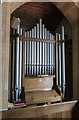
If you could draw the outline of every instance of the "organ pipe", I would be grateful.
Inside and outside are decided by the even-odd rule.
[[[62,62],[61,57],[62,59],[61,48],[61,43],[59,43],[59,83],[60,91],[62,91],[62,77],[61,79],[62,73],[61,75],[62,71]],[[61,34],[59,34],[59,40],[61,40]]]
[[[39,75],[39,53],[40,55],[39,48],[39,42],[37,42],[37,75]],[[37,37],[39,40],[39,24],[37,24]]]
[[[58,33],[56,33],[56,85],[58,85],[58,41],[57,43],[58,39]]]
[[[40,53],[39,55],[40,59],[39,57],[40,61],[39,59],[40,63],[40,68],[39,66],[40,71],[39,71],[41,76],[42,72],[42,42],[38,43],[41,45],[39,45]],[[40,31],[40,39],[42,39],[42,19],[40,19],[40,29],[39,27]]]
[[[49,54],[50,62],[49,60],[50,66],[50,76],[51,74],[51,70],[52,60],[51,62],[52,58],[52,50],[51,43],[49,43],[49,48],[50,46],[49,51],[50,49]],[[52,34],[50,32],[50,40],[52,40]]]
[[[22,39],[20,39],[20,59],[19,62],[20,62],[19,66],[20,64],[19,69],[19,75],[20,73],[19,78],[19,100],[21,100],[21,96],[22,88]],[[22,35],[22,27],[20,30],[20,34]]]
[[[45,74],[44,69],[45,65],[44,67],[45,63],[44,65],[45,57],[45,43],[43,41],[43,63],[42,74]],[[45,25],[43,23],[43,39],[45,39]]]
[[[31,74],[32,68],[32,63],[31,65],[32,61],[31,59],[32,53],[32,41],[30,41],[30,45],[29,48],[30,46],[29,57],[30,57],[29,60],[29,74]],[[32,38],[32,31],[30,29],[30,36],[28,37]]]
[[[32,40],[32,76],[34,73],[34,59],[36,58],[33,57],[35,53],[34,52],[34,42]],[[34,29],[32,29],[32,38],[34,38]]]
[[[18,88],[19,76],[19,43],[20,41],[18,36],[16,39],[16,75],[15,82],[16,80],[15,85],[15,92],[16,96],[15,99],[17,102],[19,97],[18,94]],[[20,32],[20,25],[18,25],[17,33],[19,34]]]
[[[25,71],[24,75],[26,76],[27,72],[27,57],[26,59],[27,53],[27,41],[25,41]],[[25,37],[27,37],[27,33],[25,31]]]
[[[49,65],[50,53],[50,43],[47,43],[47,73],[50,74],[50,69]],[[47,37],[48,41],[50,37],[49,35],[50,35],[48,30],[47,32]]]
[[[47,44],[45,42],[45,74],[47,74],[47,65],[46,67],[47,63],[47,54],[46,49],[47,51],[47,45],[46,47]],[[47,29],[45,27],[45,38],[46,40],[47,33]]]
[[[34,52],[35,50],[34,55],[34,75],[36,75],[36,40],[34,43]],[[34,28],[34,38],[36,38],[36,25]]]
[[[65,96],[65,43],[62,43],[62,74],[63,86],[63,93]],[[64,40],[64,26],[62,26],[62,40]]]

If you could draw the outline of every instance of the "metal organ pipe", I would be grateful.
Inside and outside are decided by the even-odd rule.
[[[27,57],[26,55],[27,63],[27,76],[29,73],[29,41],[27,41]],[[29,37],[29,31],[27,31],[27,37]]]
[[[34,50],[34,42],[32,40],[32,74],[34,74],[34,53],[35,55]],[[32,29],[32,38],[34,38],[34,29]]]
[[[45,47],[45,43],[43,41],[43,63],[42,74],[45,74],[44,69],[44,65],[45,57],[44,59]],[[43,39],[45,39],[45,25],[43,23]]]
[[[53,74],[54,65],[54,61],[55,57],[53,53],[54,51],[54,44],[52,42],[51,46],[51,50],[52,48],[51,53],[51,61],[52,67],[51,65],[52,69],[51,67],[52,71],[52,73],[51,73],[53,76],[54,72]],[[52,34],[51,38],[52,37],[51,39],[54,40],[54,36]]]
[[[53,46],[53,74],[55,75],[56,74],[55,70],[56,62],[55,63],[56,59],[55,60],[56,57],[56,53],[55,55],[56,51],[55,47],[56,48],[55,44],[54,43]],[[55,40],[55,36],[53,36],[53,40]]]
[[[52,58],[52,47],[51,43],[49,43],[50,47],[50,55],[49,56],[50,60],[49,64],[50,62],[50,76],[51,74],[51,70],[52,60],[51,62]],[[52,40],[52,36],[50,32],[50,40]]]
[[[61,76],[63,75],[61,75],[62,71],[61,72],[62,68],[61,57],[62,56],[61,53],[61,43],[59,43],[59,82],[60,92],[62,89],[62,80]],[[61,40],[61,34],[59,34],[59,40]]]
[[[39,42],[37,42],[37,57],[36,55],[37,59],[37,76],[39,73],[39,53],[40,55],[39,48]],[[39,24],[37,24],[37,37],[39,40]]]
[[[25,41],[25,71],[24,75],[26,76],[27,68],[27,58],[26,60],[27,56],[27,41]],[[27,33],[25,31],[25,37],[27,37]]]
[[[18,101],[19,96],[18,95],[18,87],[19,75],[19,43],[20,41],[18,37],[16,39],[16,75],[15,82],[16,80],[15,85],[15,90],[16,96],[15,100]],[[17,33],[19,34],[20,32],[20,25],[18,25]]]
[[[19,100],[21,100],[21,96],[22,88],[22,39],[20,39],[20,60],[19,61],[20,63],[19,66],[20,64],[19,69]],[[22,35],[22,27],[20,30],[20,34]]]
[[[57,43],[58,39],[58,33],[56,33],[56,85],[58,85],[58,41]]]
[[[47,63],[47,51],[46,53],[47,47],[45,42],[45,74],[47,74],[47,65],[46,67]],[[45,38],[46,40],[47,33],[47,29],[45,27]]]
[[[47,73],[50,74],[50,65],[49,67],[50,64],[50,60],[49,62],[50,58],[50,43],[47,43]],[[48,41],[50,36],[48,35],[50,35],[48,30],[47,33],[47,40],[48,38]]]
[[[36,76],[36,40],[34,43],[34,73]],[[36,38],[36,25],[34,28],[34,38]]]
[[[31,74],[32,68],[32,63],[31,65],[32,61],[31,63],[32,50],[32,46],[31,48],[32,44],[32,41],[30,41],[30,47],[29,45],[30,49],[29,54],[30,54],[29,63],[29,74]],[[30,29],[30,39],[32,37],[32,33]]]
[[[65,43],[62,43],[62,74],[63,86],[63,93],[65,96]],[[64,26],[62,26],[62,40],[64,40]]]
[[[55,56],[53,55],[54,49],[54,44],[52,42],[51,47],[51,74],[54,75],[53,71],[54,69],[54,62]],[[54,37],[52,33],[51,36],[51,40],[54,40]],[[53,84],[54,86],[54,82],[53,80]]]
[[[50,74],[48,72],[48,43],[46,43],[46,74]],[[48,31],[46,31],[46,39],[48,39]]]
[[[40,67],[39,65],[40,69],[40,76],[42,72],[42,42],[38,43],[41,45],[39,46],[40,52],[40,56],[39,54],[40,60]],[[42,39],[42,19],[40,19],[40,39]]]

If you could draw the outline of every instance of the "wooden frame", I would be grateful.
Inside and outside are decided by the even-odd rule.
[[[54,43],[57,41],[55,40],[51,40],[43,39],[31,38],[25,37],[24,35],[16,34],[15,35],[11,35],[12,38],[16,38],[17,37],[21,38],[25,41],[34,41],[41,42]],[[61,41],[57,40],[58,44],[60,41],[62,43],[66,41],[64,40],[59,40]]]

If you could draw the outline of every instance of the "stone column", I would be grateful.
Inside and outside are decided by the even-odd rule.
[[[73,62],[73,99],[75,99],[79,100],[79,14],[78,16],[79,12],[79,8],[75,8],[77,9],[74,9],[75,13],[75,20],[72,24],[72,48],[73,52],[72,50],[73,56],[72,55]]]
[[[77,97],[79,101],[79,3],[78,1],[78,5],[77,16],[77,42],[78,40],[77,45],[77,49],[78,47],[77,54],[78,58],[77,59],[77,77],[78,75],[77,80]]]
[[[2,6],[0,4],[0,109],[2,109]],[[1,114],[0,116],[1,118]]]
[[[2,35],[2,39],[0,39],[0,85],[1,85],[0,88],[0,90],[2,86],[2,98],[0,95],[1,100],[0,98],[0,104],[2,99],[2,106],[0,106],[0,110],[1,108],[3,110],[8,109],[8,85],[9,71],[9,49],[10,35],[10,8],[9,10],[10,7],[8,3],[3,3],[0,7],[1,8],[2,6],[2,14],[0,10],[0,12],[2,20],[2,27],[0,27],[1,30],[0,35],[1,33],[0,38],[1,38]]]

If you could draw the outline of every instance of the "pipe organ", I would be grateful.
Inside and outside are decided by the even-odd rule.
[[[32,76],[34,77],[40,75],[56,75],[55,83],[59,86],[60,90],[61,91],[62,91],[65,96],[65,44],[64,39],[65,41],[64,34],[64,26],[62,26],[62,34],[60,34],[56,33],[56,35],[51,33],[50,32],[45,26],[43,23],[42,18],[41,20],[40,18],[39,23],[37,23],[35,27],[28,31],[25,31],[25,33],[23,33],[23,29],[22,29],[19,24],[17,30],[13,29],[12,30],[12,38],[11,36],[12,49],[11,64],[12,62],[11,68],[12,66],[11,75],[11,89],[12,101],[18,101],[22,99],[21,96],[22,90],[22,86],[23,76],[27,78],[28,77]],[[24,45],[23,47],[23,43],[24,41]],[[24,51],[24,55],[23,57],[23,53]],[[24,63],[24,68],[23,66]],[[24,46],[24,50],[23,48]],[[23,72],[24,70],[24,74]]]
[[[25,47],[25,76],[33,74],[31,75],[40,75],[42,74],[55,75],[55,56],[53,56],[53,54],[55,55],[55,45],[52,44],[54,43],[48,43],[33,41],[26,41],[26,43],[25,43],[27,47]],[[32,27],[32,30],[26,32],[27,37],[33,38],[42,39],[54,40],[55,38],[53,34],[49,33],[45,27],[44,29],[45,25],[43,24],[42,26],[42,19],[40,19],[40,24],[37,23],[37,28],[36,25],[33,29]]]

